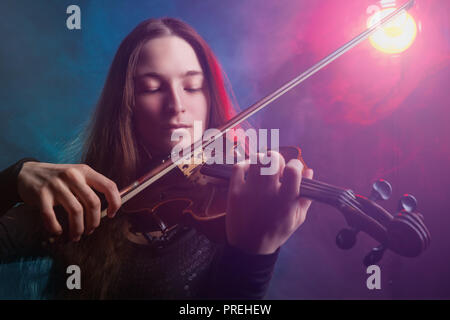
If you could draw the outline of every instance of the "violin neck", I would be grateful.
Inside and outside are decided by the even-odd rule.
[[[308,198],[312,200],[316,200],[333,206],[339,206],[341,201],[341,197],[343,193],[349,193],[353,194],[352,191],[331,185],[320,181],[307,178],[303,178],[300,188],[300,193],[301,197]],[[205,175],[226,180],[229,181],[231,176],[232,165],[220,165],[215,164],[215,165],[203,165],[200,172]]]

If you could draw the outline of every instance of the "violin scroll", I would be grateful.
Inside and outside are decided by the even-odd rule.
[[[351,228],[342,230],[337,237],[337,243],[340,248],[345,249],[352,247],[356,239],[356,235],[359,231],[363,231],[379,241],[380,245],[372,249],[366,256],[363,261],[366,266],[377,263],[382,259],[384,252],[388,249],[402,256],[409,257],[416,257],[429,247],[431,235],[424,222],[424,217],[416,211],[417,207],[417,200],[413,195],[407,194],[403,195],[399,202],[399,213],[393,216],[386,210],[374,201],[387,200],[390,196],[392,192],[392,186],[385,180],[379,180],[374,183],[370,197],[366,198],[356,194],[358,205],[353,204],[342,210]],[[353,215],[349,216],[350,211]]]
[[[430,233],[424,223],[422,217],[419,213],[403,210],[394,217],[388,227],[388,234],[387,232],[389,247],[391,250],[403,256],[410,257],[415,257],[421,254],[430,244]]]

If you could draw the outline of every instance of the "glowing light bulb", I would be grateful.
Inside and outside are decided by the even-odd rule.
[[[403,12],[393,20],[377,31],[369,38],[370,42],[376,49],[386,53],[394,54],[403,52],[411,46],[415,39],[417,34],[417,26],[412,16],[408,12]],[[386,16],[395,11],[395,8],[385,8],[377,12],[370,17],[367,22],[367,26],[370,27]]]

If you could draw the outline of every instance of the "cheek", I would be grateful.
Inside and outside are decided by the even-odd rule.
[[[138,120],[142,120],[154,122],[159,119],[161,112],[161,108],[162,104],[159,98],[155,96],[138,96],[136,98],[135,113]]]
[[[201,120],[205,123],[208,119],[209,115],[209,104],[207,99],[205,95],[199,95],[199,96],[191,98],[189,102],[189,111],[192,116],[193,121],[194,120]]]
[[[139,136],[145,140],[149,137],[151,137],[157,134],[157,128],[159,123],[160,113],[160,102],[153,97],[144,97],[136,97],[135,102],[134,115],[133,119],[136,130]]]

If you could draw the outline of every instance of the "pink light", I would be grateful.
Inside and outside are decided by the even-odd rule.
[[[417,26],[412,16],[408,13],[404,12],[400,16],[372,35],[369,39],[373,47],[380,51],[391,54],[400,53],[406,50],[411,46],[415,39],[417,34]],[[395,8],[386,8],[377,12],[370,17],[367,22],[367,26],[370,27],[375,24],[375,23],[395,10]]]

